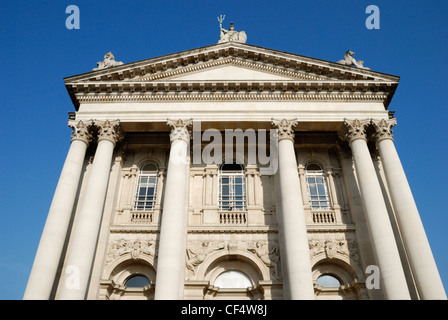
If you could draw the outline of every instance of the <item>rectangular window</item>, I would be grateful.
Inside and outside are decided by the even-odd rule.
[[[238,173],[222,173],[220,179],[220,193],[219,198],[220,210],[227,211],[239,211],[246,210],[246,204],[245,183],[244,174]]]
[[[323,176],[313,175],[308,175],[307,178],[308,189],[309,195],[309,199],[310,205],[312,210],[326,209],[330,209],[330,202],[326,185],[325,180]]]
[[[134,205],[134,210],[143,211],[151,211],[154,209],[156,198],[156,187],[157,179],[155,176],[147,175],[140,175],[136,197]]]

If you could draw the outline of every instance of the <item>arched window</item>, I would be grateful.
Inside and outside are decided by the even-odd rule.
[[[251,282],[250,278],[243,273],[239,271],[233,270],[229,270],[231,271],[226,271],[220,274],[216,279],[214,283],[215,288],[216,287],[223,288],[247,288],[252,286],[252,282]]]
[[[331,275],[327,274],[321,276],[316,280],[317,285],[324,287],[339,287],[341,284],[341,282],[335,277]]]
[[[306,167],[306,178],[308,188],[309,202],[312,210],[324,210],[331,209],[330,200],[324,172],[322,168],[319,164],[315,163],[309,163]]]
[[[150,284],[150,280],[146,277],[141,275],[136,275],[131,277],[125,282],[126,287],[144,287]]]
[[[156,199],[158,168],[154,163],[145,163],[140,169],[138,179],[138,185],[134,205],[134,210],[143,211],[150,211],[154,210],[155,203]]]
[[[240,164],[236,163],[225,163],[221,165],[219,172],[220,181],[219,200],[219,204],[220,210],[227,211],[239,211],[246,210],[246,196],[245,179],[244,166]]]

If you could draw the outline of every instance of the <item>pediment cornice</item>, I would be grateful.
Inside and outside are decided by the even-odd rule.
[[[68,91],[77,109],[81,101],[90,101],[94,96],[105,101],[112,99],[149,99],[176,100],[181,96],[190,99],[215,99],[219,96],[225,96],[229,99],[247,99],[264,97],[269,100],[268,96],[273,94],[291,99],[302,99],[307,96],[317,96],[338,99],[342,96],[349,96],[355,99],[370,97],[385,97],[384,102],[387,107],[398,84],[399,77],[364,69],[346,66],[336,63],[254,46],[240,43],[223,43],[210,46],[121,65],[70,77],[64,79]],[[178,76],[219,67],[229,65],[284,77],[286,80],[255,80],[195,81],[175,80]]]

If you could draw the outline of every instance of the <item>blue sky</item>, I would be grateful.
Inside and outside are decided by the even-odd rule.
[[[448,1],[417,1],[342,0],[334,1],[232,1],[149,1],[127,0],[105,1],[2,1],[0,12],[0,60],[2,76],[0,90],[0,164],[3,169],[0,175],[1,230],[0,235],[0,299],[21,299],[23,295],[48,210],[69,145],[71,131],[67,126],[67,112],[75,111],[64,85],[63,78],[90,71],[108,50],[112,51],[117,60],[127,63],[218,43],[219,35],[218,15],[225,14],[224,28],[234,21],[236,30],[246,30],[249,44],[331,61],[339,61],[348,48],[372,70],[400,76],[400,84],[389,108],[394,111],[399,123],[395,129],[396,145],[417,203],[444,285],[448,289],[448,209],[444,202],[448,197],[447,149],[448,145],[446,90],[448,39]],[[366,7],[372,4],[380,8],[380,30],[370,30],[365,27]],[[69,15],[64,12],[68,5],[78,5],[80,12],[80,30],[68,30],[64,24]]]

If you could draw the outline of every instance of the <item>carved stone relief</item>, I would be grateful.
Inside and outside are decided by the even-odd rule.
[[[360,259],[358,249],[358,245],[356,241],[352,240],[338,239],[334,240],[314,239],[309,239],[309,246],[311,259],[319,254],[324,253],[327,258],[331,259],[335,258],[337,254],[349,257],[348,258],[352,261],[358,264],[360,263]]]
[[[243,251],[249,251],[254,255],[254,259],[260,259],[261,261],[269,270],[271,278],[277,280],[281,278],[280,257],[278,246],[267,241],[234,241],[197,241],[189,244],[187,250],[187,257],[186,266],[188,274],[186,275],[187,280],[196,276],[199,265],[201,265],[211,253],[220,250],[226,250],[229,256],[236,256]]]
[[[271,270],[271,275],[275,279],[279,279],[279,260],[280,260],[278,248],[274,245],[270,251],[267,243],[259,241],[254,243],[247,250],[253,253],[260,258],[263,263]]]
[[[110,243],[109,248],[106,259],[106,265],[107,265],[119,258],[121,256],[127,253],[130,253],[133,260],[137,260],[140,259],[141,255],[146,255],[151,257],[154,259],[156,255],[155,248],[155,241],[137,240],[132,240],[120,239],[114,241]]]

